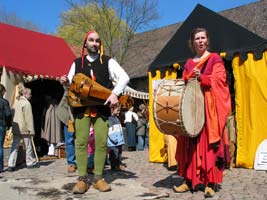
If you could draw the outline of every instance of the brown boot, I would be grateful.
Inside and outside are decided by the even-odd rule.
[[[178,193],[181,193],[186,192],[190,190],[188,185],[185,183],[181,184],[181,185],[177,187],[178,186],[173,186],[174,191]]]
[[[215,191],[210,187],[206,186],[205,189],[204,196],[205,198],[209,198],[214,197],[215,193]]]
[[[79,177],[78,181],[73,188],[72,192],[74,193],[72,194],[82,194],[86,192],[89,188],[89,185],[87,181],[87,177]]]
[[[114,171],[122,171],[121,167],[119,166],[115,166],[117,167],[112,167],[111,170]]]
[[[92,183],[93,187],[101,192],[104,192],[111,191],[111,188],[109,184],[103,179],[101,179],[97,180],[98,181]]]
[[[70,173],[74,173],[76,170],[76,166],[74,165],[69,165],[67,170],[69,174]]]

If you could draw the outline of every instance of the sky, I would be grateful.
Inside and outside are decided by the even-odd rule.
[[[30,21],[41,29],[41,31],[46,33],[55,34],[58,26],[60,25],[60,13],[67,11],[69,7],[65,0],[0,0],[0,10],[3,10],[8,13],[12,13],[17,15],[21,19],[26,21]],[[201,4],[211,10],[217,12],[233,8],[255,2],[259,0],[158,0],[158,13],[160,18],[147,28],[150,30],[166,26],[176,23],[184,21],[190,14],[193,10],[197,4]]]

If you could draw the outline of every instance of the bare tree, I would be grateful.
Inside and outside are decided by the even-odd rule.
[[[79,10],[79,16],[72,16],[65,25],[72,26],[79,24],[79,23],[84,26],[84,22],[88,23],[86,28],[93,28],[99,32],[103,41],[105,45],[105,50],[107,50],[109,55],[115,57],[122,64],[124,63],[124,59],[127,51],[130,47],[130,42],[133,38],[136,33],[141,31],[145,29],[154,20],[158,19],[157,9],[157,0],[83,0],[79,2],[81,3],[76,3],[72,0],[66,0],[69,4],[72,10]],[[91,14],[83,11],[85,7],[89,8],[93,8],[93,12],[91,9]],[[62,21],[66,21],[66,17],[64,20],[64,15],[62,15]],[[80,27],[80,31],[81,30],[86,27]]]
[[[39,29],[39,27],[33,23],[32,22],[23,20],[20,18],[14,13],[9,13],[4,9],[0,8],[0,22],[16,26],[31,30],[36,31],[40,30]]]

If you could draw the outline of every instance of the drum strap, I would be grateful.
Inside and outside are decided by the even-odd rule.
[[[200,69],[203,65],[210,57],[212,54],[211,52],[209,55],[208,55],[204,58],[198,63],[196,65],[194,68],[199,68]],[[188,75],[188,78],[190,78],[193,74],[194,73],[192,69]]]

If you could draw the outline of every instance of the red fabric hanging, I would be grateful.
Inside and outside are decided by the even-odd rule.
[[[43,76],[49,78],[55,78],[59,77],[64,74],[67,74],[70,67],[75,57],[74,53],[72,52],[70,48],[62,38],[57,37],[17,27],[2,23],[0,23],[0,31],[1,35],[0,40],[0,66],[5,66],[7,70],[10,70],[15,73],[21,73],[25,74]]]

